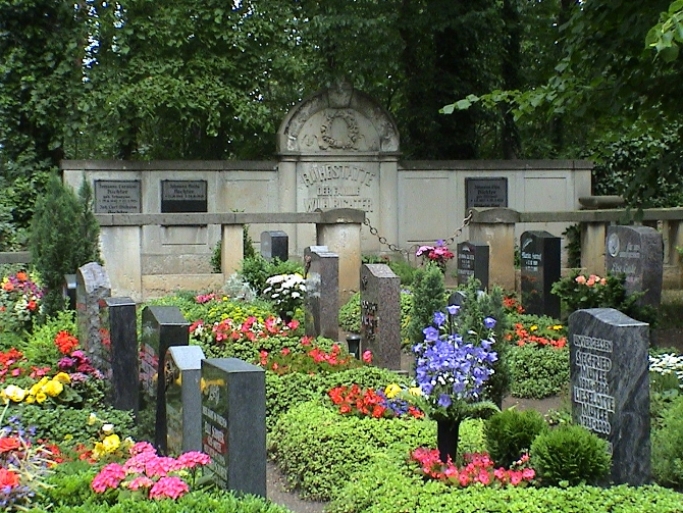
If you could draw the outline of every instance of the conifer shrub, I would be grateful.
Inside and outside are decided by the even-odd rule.
[[[538,435],[546,430],[547,426],[542,415],[534,410],[521,411],[511,408],[495,414],[485,421],[484,432],[488,453],[497,466],[508,468],[515,462],[519,460],[522,454],[529,451],[533,442]]]
[[[428,263],[424,267],[418,268],[415,272],[413,282],[413,297],[412,308],[408,330],[408,336],[412,344],[416,344],[420,343],[424,340],[424,336],[423,332],[424,328],[432,324],[434,313],[441,310],[446,306],[445,295],[445,289],[443,273],[436,264]]]

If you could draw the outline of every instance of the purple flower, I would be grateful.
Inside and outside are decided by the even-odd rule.
[[[423,331],[423,332],[425,336],[425,341],[428,342],[433,342],[437,340],[438,340],[439,335],[439,331],[435,328],[432,326],[427,326]]]
[[[494,329],[494,326],[495,328],[497,322],[494,318],[490,317],[486,317],[484,320],[484,326],[488,329]]]
[[[433,320],[436,325],[440,327],[441,326],[445,323],[446,319],[446,315],[442,312],[438,311],[434,313]]]
[[[437,403],[440,407],[447,408],[452,404],[452,400],[450,396],[444,393],[445,394],[440,394]]]
[[[457,315],[459,312],[461,307],[458,305],[449,305],[446,307],[449,314],[452,315]]]

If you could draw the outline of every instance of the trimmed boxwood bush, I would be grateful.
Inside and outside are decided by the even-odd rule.
[[[518,460],[525,451],[529,451],[534,440],[539,434],[548,428],[542,415],[534,410],[522,411],[513,408],[494,414],[484,423],[484,434],[489,455],[497,465],[508,469],[511,464]]]
[[[511,378],[510,391],[513,396],[518,398],[541,399],[562,393],[567,389],[569,382],[569,348],[563,348],[559,349],[530,345],[513,346],[508,350],[507,357]]]
[[[652,437],[652,470],[656,481],[660,484],[679,487],[683,486],[683,396],[678,396],[673,402],[671,406],[665,410],[662,416],[661,428],[654,430]]]

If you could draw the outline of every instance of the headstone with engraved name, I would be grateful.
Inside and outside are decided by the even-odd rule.
[[[200,346],[175,346],[169,348],[166,357],[165,377],[166,395],[167,447],[168,454],[176,456],[185,452],[202,450],[202,418],[200,381],[201,377],[201,362],[204,358],[204,354]]]
[[[488,289],[489,275],[489,245],[466,241],[457,245],[457,254],[456,258],[457,264],[457,281],[458,285],[466,285],[471,278],[478,279],[483,290]]]
[[[605,262],[607,271],[613,274],[625,274],[625,284],[626,293],[645,292],[638,302],[642,305],[658,306],[661,302],[661,296],[663,276],[663,249],[662,234],[653,228],[644,226],[609,226],[607,232]]]
[[[202,423],[202,450],[212,458],[209,468],[215,483],[220,487],[241,494],[252,494],[266,498],[266,475],[265,374],[264,369],[235,358],[207,359],[202,361],[201,393]]]
[[[90,262],[79,268],[77,272],[76,299],[76,308],[77,326],[79,343],[95,367],[103,373],[107,373],[110,369],[107,340],[103,346],[100,309],[106,307],[105,299],[111,296],[111,286],[109,278],[104,267],[95,262]]]
[[[130,297],[110,297],[104,299],[104,306],[100,309],[101,329],[101,337],[104,355],[106,353],[107,369],[103,370],[108,388],[108,401],[115,409],[138,411],[139,391],[139,386],[136,380],[130,378],[139,375],[139,362],[136,314],[136,304]]]
[[[503,177],[497,178],[465,178],[466,204],[466,208],[508,207],[508,187],[507,178]]]
[[[315,337],[320,336],[326,337],[336,341],[339,335],[339,325],[338,321],[339,303],[338,295],[339,285],[339,255],[328,250],[327,246],[310,246],[305,249],[304,255],[306,274],[305,323],[306,335]]]
[[[141,184],[140,180],[96,180],[94,190],[94,209],[96,213],[141,213]]]
[[[161,180],[161,213],[173,213],[204,212],[208,212],[207,185],[207,180]]]
[[[561,279],[561,239],[552,235],[546,231],[527,231],[522,234],[520,244],[522,305],[528,314],[545,315],[555,318],[560,318],[560,298],[551,293],[552,285]]]
[[[287,261],[289,258],[289,254],[288,235],[283,231],[262,231],[260,240],[261,244],[260,248],[261,254],[267,261],[276,258],[282,261]]]
[[[139,429],[145,438],[153,444],[161,454],[165,454],[167,444],[165,385],[165,359],[168,349],[172,346],[187,346],[189,342],[189,324],[179,309],[174,306],[146,306],[142,312],[142,327],[140,357],[140,410],[137,418]]]
[[[569,335],[572,415],[575,421],[608,441],[612,452],[612,481],[616,484],[642,485],[648,482],[650,477],[650,438],[649,361],[648,357],[649,337],[649,324],[637,321],[614,309],[608,308],[577,310],[569,317]]]
[[[370,350],[373,355],[373,363],[378,366],[394,370],[400,370],[401,362],[400,304],[400,279],[387,264],[362,264],[361,272],[361,351]]]

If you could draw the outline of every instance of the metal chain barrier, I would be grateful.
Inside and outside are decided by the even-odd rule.
[[[387,241],[386,237],[379,235],[377,228],[373,227],[366,216],[364,223],[368,228],[371,234],[377,237],[380,244],[387,247],[392,251],[401,253],[409,260],[410,255],[415,253],[415,249],[419,247],[418,245],[414,245],[407,249],[403,249],[394,244]],[[471,222],[473,215],[473,211],[471,208],[464,219],[462,224],[449,239],[444,239],[444,243],[447,245],[451,245],[462,232]]]

